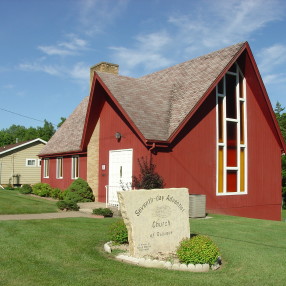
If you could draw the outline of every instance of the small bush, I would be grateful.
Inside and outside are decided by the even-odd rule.
[[[4,188],[7,190],[14,190],[15,189],[13,185],[10,183],[7,185],[8,186]]]
[[[202,235],[198,235],[189,239],[185,239],[181,241],[180,245],[177,250],[177,254],[179,259],[181,263],[190,264],[206,264],[213,265],[217,261],[219,256],[219,252],[218,248],[214,242],[207,236]]]
[[[61,200],[56,203],[57,207],[61,210],[69,210],[78,211],[79,209],[79,207],[75,201],[67,201]]]
[[[116,243],[119,244],[124,244],[128,243],[128,232],[125,224],[123,220],[124,219],[120,220],[119,220],[115,223],[111,225],[110,230],[111,240]]]
[[[61,199],[61,193],[62,193],[61,189],[57,188],[55,188],[51,190],[50,193],[50,197],[54,198],[55,199]]]
[[[164,181],[162,177],[157,173],[155,171],[156,164],[153,164],[152,157],[150,157],[149,163],[146,156],[145,160],[142,156],[140,161],[138,158],[138,163],[140,168],[140,172],[139,177],[133,176],[132,181],[132,187],[136,188],[137,189],[152,189],[163,188],[164,186]]]
[[[113,213],[111,209],[107,208],[96,208],[98,209],[93,209],[93,214],[97,215],[101,215],[105,217],[113,217]]]
[[[73,200],[77,202],[90,202],[94,201],[94,196],[92,192],[92,190],[86,181],[80,178],[78,178],[70,185],[64,193],[63,195],[63,199],[66,200]]]
[[[30,194],[32,193],[32,189],[31,185],[27,184],[23,184],[21,188],[19,188],[19,192],[22,194]]]
[[[52,189],[50,185],[46,183],[38,183],[32,186],[32,192],[36,195],[43,197],[49,197],[50,195],[50,193]]]

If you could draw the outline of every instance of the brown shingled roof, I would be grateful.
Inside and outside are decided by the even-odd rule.
[[[241,49],[245,43],[240,43],[223,49],[191,60],[137,79],[106,73],[98,72],[98,74],[112,94],[127,113],[134,123],[142,133],[146,139],[155,140],[166,141],[172,134],[190,112],[229,63]]]
[[[48,155],[53,154],[81,151],[81,140],[85,121],[85,117],[87,109],[89,97],[85,97],[70,116],[66,120],[53,136],[48,142],[46,146],[42,149],[39,155],[40,156]]]
[[[139,78],[133,78],[110,73],[96,72],[105,85],[146,139],[149,140],[167,141],[188,115],[195,107],[211,86],[221,74],[227,66],[241,50],[245,43],[243,42],[171,67]],[[86,97],[69,117],[41,151],[40,156],[81,151],[81,143],[85,121],[89,97]]]

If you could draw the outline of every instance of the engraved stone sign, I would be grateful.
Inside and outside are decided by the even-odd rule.
[[[118,197],[121,211],[123,218],[128,230],[129,249],[132,256],[137,257],[144,257],[146,254],[152,256],[161,253],[170,253],[175,252],[181,240],[190,237],[189,214],[189,198],[188,189],[184,188],[172,188],[170,189],[138,190],[124,191],[118,192]]]

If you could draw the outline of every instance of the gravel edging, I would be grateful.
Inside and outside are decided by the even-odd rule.
[[[211,270],[216,270],[220,268],[220,264],[216,264],[210,267],[209,264],[190,264],[172,263],[169,261],[165,261],[154,259],[146,258],[148,259],[142,258],[137,258],[130,256],[126,254],[120,254],[115,257],[119,261],[123,262],[128,263],[139,266],[150,268],[164,268],[170,270],[184,271],[197,272],[207,272]],[[111,241],[104,244],[104,248],[105,252],[109,253],[113,252],[111,246],[112,242]]]

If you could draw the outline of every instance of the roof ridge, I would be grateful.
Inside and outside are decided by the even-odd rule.
[[[217,50],[209,53],[207,54],[202,55],[185,61],[168,67],[161,70],[156,71],[152,73],[140,77],[137,79],[143,79],[151,77],[162,72],[165,72],[169,70],[177,68],[179,66],[184,65],[193,61],[194,61],[198,60],[202,58],[206,58],[217,53],[233,48],[236,46],[240,46],[242,47],[248,41],[243,41],[233,45],[223,48]]]

